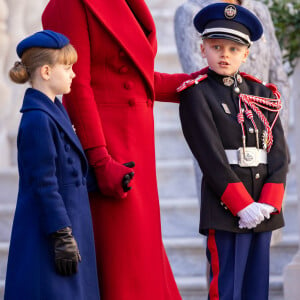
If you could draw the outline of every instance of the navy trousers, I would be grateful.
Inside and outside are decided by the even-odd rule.
[[[269,268],[270,248],[271,232],[253,233],[236,233],[214,230],[209,230],[207,241],[207,258],[210,264],[210,277],[209,300],[267,300],[269,289]]]

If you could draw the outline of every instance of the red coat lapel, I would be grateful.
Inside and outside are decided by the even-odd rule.
[[[136,1],[138,0],[126,0],[126,1],[140,23],[142,23],[148,32],[147,36],[150,43],[154,51],[155,54],[157,49],[156,31],[154,22],[151,14],[144,0]]]
[[[99,1],[89,0],[83,0],[86,4],[101,22],[121,44],[144,75],[152,88],[153,86],[153,80],[154,60],[157,48],[156,43],[156,35],[154,22],[148,8],[143,0],[128,0],[128,5],[125,0],[103,0]],[[145,34],[139,22],[141,22],[149,33],[148,38]]]

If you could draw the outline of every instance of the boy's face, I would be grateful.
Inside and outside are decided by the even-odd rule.
[[[233,76],[238,70],[243,62],[245,62],[249,54],[249,50],[247,46],[230,40],[222,39],[204,39],[201,48],[201,53],[203,58],[206,58],[209,66],[212,70],[221,75],[228,76]]]

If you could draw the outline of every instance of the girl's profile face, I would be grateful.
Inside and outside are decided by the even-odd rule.
[[[239,69],[242,63],[246,61],[249,53],[249,50],[247,46],[230,40],[222,39],[204,39],[201,48],[201,53],[203,58],[206,58],[209,66],[212,70],[221,75],[228,76],[233,76]]]
[[[49,68],[49,79],[44,83],[48,85],[48,89],[52,92],[53,95],[60,95],[69,93],[71,90],[71,85],[72,81],[75,76],[75,74],[72,68],[73,64],[62,64],[58,63],[53,66]]]

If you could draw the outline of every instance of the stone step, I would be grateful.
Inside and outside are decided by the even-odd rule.
[[[183,300],[207,300],[207,294],[208,294],[206,278],[205,276],[193,276],[191,277],[175,277],[176,282]]]
[[[172,238],[164,239],[164,243],[174,275],[179,277],[192,276],[205,276],[206,270],[206,264],[205,241],[204,237],[200,236],[197,238]],[[283,270],[286,265],[291,262],[298,249],[298,235],[291,235],[289,236],[283,236],[282,241],[271,247],[270,274],[273,276],[280,276],[283,274]]]
[[[152,13],[153,18],[156,25],[156,28],[160,28],[157,31],[157,40],[159,47],[167,46],[171,45],[175,46],[174,22],[174,17],[175,11],[168,10],[164,10],[158,9],[160,10],[153,10]]]
[[[207,300],[207,295],[206,278],[203,276],[193,277],[177,277],[175,278],[183,300]],[[270,285],[269,300],[284,300],[283,293],[283,276],[270,276]]]
[[[9,243],[7,242],[0,242],[0,281],[5,279],[7,266],[8,251],[9,247]]]
[[[152,14],[155,15],[155,13],[157,10],[161,10],[165,11],[166,10],[175,12],[176,8],[185,2],[184,0],[163,0],[165,1],[157,0],[147,0],[145,1],[150,9]],[[158,28],[159,31],[162,28]]]
[[[178,126],[182,126],[180,125],[179,114],[179,108],[178,103],[174,103],[164,102],[155,101],[154,107],[154,111],[155,129],[158,130],[160,124],[168,123],[172,123],[177,125]]]
[[[162,230],[163,237],[167,238],[176,237],[197,237],[198,234],[200,210],[198,200],[197,198],[161,198],[160,201],[161,216]],[[283,234],[298,234],[298,228],[297,224],[298,220],[298,208],[297,195],[288,194],[285,199],[284,210],[285,222],[285,226],[283,229]]]
[[[164,45],[158,45],[158,51],[155,60],[155,70],[160,72],[164,72],[172,74],[173,73],[181,73],[182,71],[178,56],[177,51],[174,45],[168,45],[162,46]]]
[[[0,192],[1,190],[0,197],[0,204],[12,204],[16,202],[18,190],[18,172],[16,167],[12,167],[6,169],[0,170]]]
[[[188,197],[188,198],[196,196],[196,191],[194,169],[192,163],[192,159],[182,159],[180,160],[158,160],[156,165],[157,169],[157,175],[158,189],[160,198],[181,198]]]
[[[18,132],[17,130],[15,131],[11,131],[8,133],[8,137],[10,148],[10,155],[11,165],[15,167],[17,166],[17,136]]]
[[[189,237],[199,237],[199,213],[200,215],[198,200],[195,198],[183,198],[179,199],[160,199],[161,220],[162,228],[162,234],[164,238]]]
[[[12,226],[13,218],[15,209],[15,205],[13,204],[0,204],[0,242],[8,242],[10,239],[11,230]]]
[[[158,160],[184,159],[191,157],[191,152],[186,142],[181,130],[181,126],[179,122],[176,123],[172,122],[165,122],[156,125],[155,136],[156,158]]]
[[[5,281],[4,280],[0,280],[0,298],[1,300],[4,299],[4,291]]]

